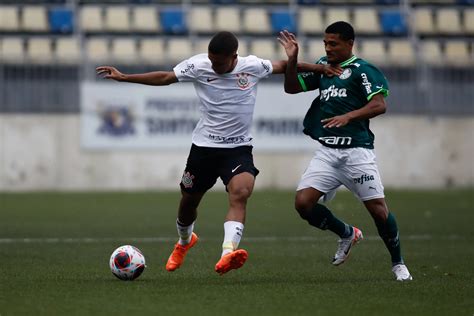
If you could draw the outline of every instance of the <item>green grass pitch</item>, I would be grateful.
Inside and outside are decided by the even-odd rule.
[[[393,281],[388,254],[369,215],[350,193],[340,191],[330,206],[336,215],[363,230],[366,239],[353,249],[349,260],[338,268],[329,264],[336,248],[337,236],[313,228],[299,218],[293,208],[294,192],[280,191],[255,192],[249,203],[247,221],[241,246],[249,252],[249,259],[241,269],[219,276],[213,270],[220,254],[227,197],[224,192],[211,192],[203,199],[195,229],[201,240],[189,253],[182,268],[170,274],[163,268],[176,239],[175,222],[179,193],[138,192],[130,193],[0,193],[0,315],[309,315],[474,315],[474,193],[471,189],[445,191],[387,191],[387,200],[399,223],[404,257],[414,279],[410,284]],[[147,267],[140,278],[132,282],[120,281],[111,274],[108,265],[109,257],[113,250],[123,244],[132,244],[142,249],[147,261]]]

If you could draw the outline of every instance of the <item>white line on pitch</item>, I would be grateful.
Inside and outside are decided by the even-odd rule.
[[[175,242],[178,237],[141,237],[119,238],[108,237],[106,238],[100,238],[84,237],[82,238],[0,238],[0,244],[37,243],[41,244],[44,243],[54,244],[65,243],[96,243],[119,242],[129,243],[133,242],[148,243],[156,243]],[[253,242],[276,242],[280,241],[295,242],[313,242],[331,240],[337,239],[337,237],[331,236],[318,237],[314,236],[276,236],[246,237],[244,236],[243,240]],[[434,239],[432,235],[426,234],[422,235],[411,235],[401,236],[402,241],[405,240],[421,241]],[[448,240],[461,240],[465,238],[458,235],[453,235],[441,236],[437,235],[435,239]],[[371,241],[380,240],[380,237],[376,235],[365,236],[365,240]],[[221,241],[221,238],[201,238],[200,241]]]

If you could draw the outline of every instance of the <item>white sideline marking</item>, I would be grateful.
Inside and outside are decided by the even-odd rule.
[[[83,238],[0,238],[0,244],[16,244],[21,243],[25,244],[32,243],[46,243],[50,244],[69,243],[98,243],[117,242],[130,243],[134,242],[147,243],[159,243],[176,242],[177,237],[142,237],[120,238],[114,238],[110,237],[104,238],[96,238],[87,237]],[[337,239],[337,237],[331,236],[324,237],[306,236],[281,237],[279,236],[245,237],[242,240],[253,242],[275,242],[279,241],[302,242],[313,242],[331,240]],[[434,236],[427,234],[423,235],[410,235],[402,236],[402,240],[422,241],[427,240],[432,240]],[[437,235],[436,239],[451,240],[456,240],[465,239],[457,235],[453,235],[441,236]],[[380,236],[375,235],[365,236],[363,240],[372,241],[380,240]],[[200,241],[221,241],[221,238],[200,238]]]

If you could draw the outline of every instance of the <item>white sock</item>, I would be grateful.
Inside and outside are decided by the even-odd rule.
[[[244,226],[242,223],[234,221],[228,221],[224,223],[224,240],[222,246],[223,251],[221,256],[225,255],[236,250],[240,242],[243,232]]]
[[[178,243],[181,245],[185,245],[190,243],[194,226],[194,221],[191,225],[187,226],[184,226],[180,224],[179,220],[176,221],[176,222],[179,239]]]

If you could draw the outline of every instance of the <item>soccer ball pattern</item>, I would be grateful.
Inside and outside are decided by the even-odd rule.
[[[141,275],[145,268],[145,258],[141,251],[137,248],[133,246],[129,245],[125,245],[119,247],[112,253],[109,264],[111,271],[115,276],[121,280],[127,281],[131,281],[137,278]]]

